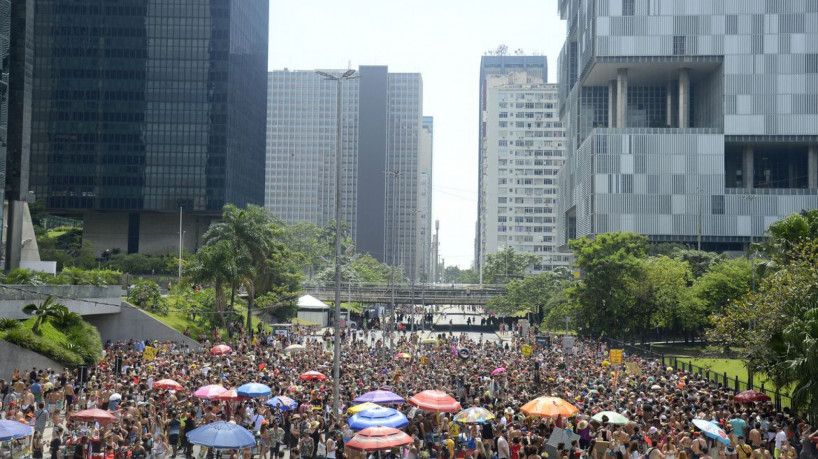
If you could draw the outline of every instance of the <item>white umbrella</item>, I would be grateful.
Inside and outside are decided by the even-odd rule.
[[[293,344],[285,348],[285,352],[291,353],[292,352],[298,352],[306,350],[306,347],[302,345],[297,344]]]
[[[116,401],[117,401],[121,400],[122,396],[118,393],[114,393],[110,395],[109,400]]]

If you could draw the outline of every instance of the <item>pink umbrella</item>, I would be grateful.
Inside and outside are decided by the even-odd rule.
[[[171,379],[165,379],[154,382],[153,387],[156,388],[172,390],[180,391],[183,390],[183,386],[177,382]]]
[[[246,400],[249,398],[245,397],[239,396],[235,389],[230,389],[212,397],[211,400],[230,401]]]
[[[207,385],[202,387],[195,391],[193,395],[198,398],[209,399],[223,393],[227,391],[227,389],[220,385]]]
[[[217,345],[212,348],[211,347],[210,354],[213,355],[222,355],[230,353],[233,349],[229,346],[225,345],[221,344],[223,345]]]
[[[506,371],[507,370],[503,367],[499,367],[492,371],[491,374],[493,376]]]

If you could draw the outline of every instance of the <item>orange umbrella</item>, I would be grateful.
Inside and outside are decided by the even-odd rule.
[[[177,382],[171,379],[165,379],[154,382],[153,387],[155,388],[173,390],[179,391],[183,390],[183,386]]]
[[[526,414],[531,416],[548,417],[559,417],[557,416],[569,417],[578,413],[578,408],[570,403],[558,397],[539,397],[522,406],[521,411]]]
[[[347,448],[365,451],[371,451],[386,450],[407,445],[412,444],[413,440],[410,436],[396,428],[377,426],[379,427],[370,427],[362,430],[346,443]]]
[[[409,398],[408,402],[424,411],[437,412],[455,412],[461,410],[461,404],[445,392],[434,390],[425,390]]]

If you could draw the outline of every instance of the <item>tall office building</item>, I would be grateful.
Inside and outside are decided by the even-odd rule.
[[[431,184],[431,156],[426,161],[421,143],[422,117],[422,78],[418,73],[389,73],[387,66],[360,66],[359,79],[344,81],[342,100],[343,119],[342,132],[342,214],[351,231],[358,252],[370,254],[382,261],[402,268],[410,279],[419,280],[421,272],[420,252],[430,249],[430,244],[423,244],[420,234],[424,183],[422,173],[428,166]],[[335,199],[336,85],[311,71],[282,71],[272,71],[269,77],[267,153],[265,206],[286,222],[309,221],[323,226],[335,217]]]
[[[560,57],[560,110],[567,129],[568,156],[560,175],[560,240],[615,231],[631,231],[647,235],[652,240],[696,244],[700,236],[704,249],[739,250],[753,237],[760,237],[767,226],[784,215],[818,205],[818,48],[818,5],[814,2],[726,2],[623,0],[609,1],[559,0],[559,12],[568,25],[567,39]]]
[[[202,234],[227,202],[240,206],[263,203],[266,74],[269,6],[267,0],[121,0],[117,2],[66,2],[62,0],[38,0],[33,17],[35,33],[31,123],[30,166],[31,189],[50,212],[83,216],[85,238],[97,253],[110,249],[132,252],[165,252],[178,250],[180,207],[184,213],[184,246],[194,251]]]
[[[417,234],[417,246],[418,246],[416,262],[417,270],[416,279],[427,282],[431,282],[432,276],[432,210],[433,176],[432,172],[433,160],[434,121],[432,116],[423,116],[422,121],[420,140],[420,153],[418,163],[418,197],[416,218],[418,227]]]
[[[480,245],[480,250],[485,256],[507,248],[536,255],[539,260],[531,269],[535,273],[568,266],[568,255],[557,251],[556,230],[558,191],[556,178],[563,161],[565,133],[558,116],[557,85],[543,83],[540,77],[530,77],[523,71],[503,75],[491,75],[486,79],[485,136],[481,161],[483,165],[480,194],[484,203]]]
[[[478,151],[478,190],[484,190],[483,180],[487,166],[484,161],[484,154],[487,130],[486,112],[487,108],[488,86],[487,81],[490,76],[504,77],[512,73],[524,74],[529,78],[542,82],[547,80],[547,58],[543,56],[482,56],[480,65],[479,88],[479,111],[478,122],[479,126]],[[484,247],[481,245],[486,236],[483,231],[487,223],[486,218],[486,203],[483,195],[479,192],[474,247],[474,267],[477,272],[482,271],[482,262],[485,257]]]

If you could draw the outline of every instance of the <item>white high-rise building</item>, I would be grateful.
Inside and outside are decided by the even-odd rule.
[[[550,271],[569,264],[569,254],[557,252],[557,208],[558,196],[557,175],[563,162],[565,132],[559,119],[557,85],[543,83],[542,78],[529,76],[524,70],[501,75],[489,75],[486,80],[487,102],[484,112],[485,138],[482,151],[481,190],[482,201],[485,205],[480,244],[484,257],[479,264],[484,265],[486,255],[508,248],[537,255],[540,261],[532,267],[532,272]]]

